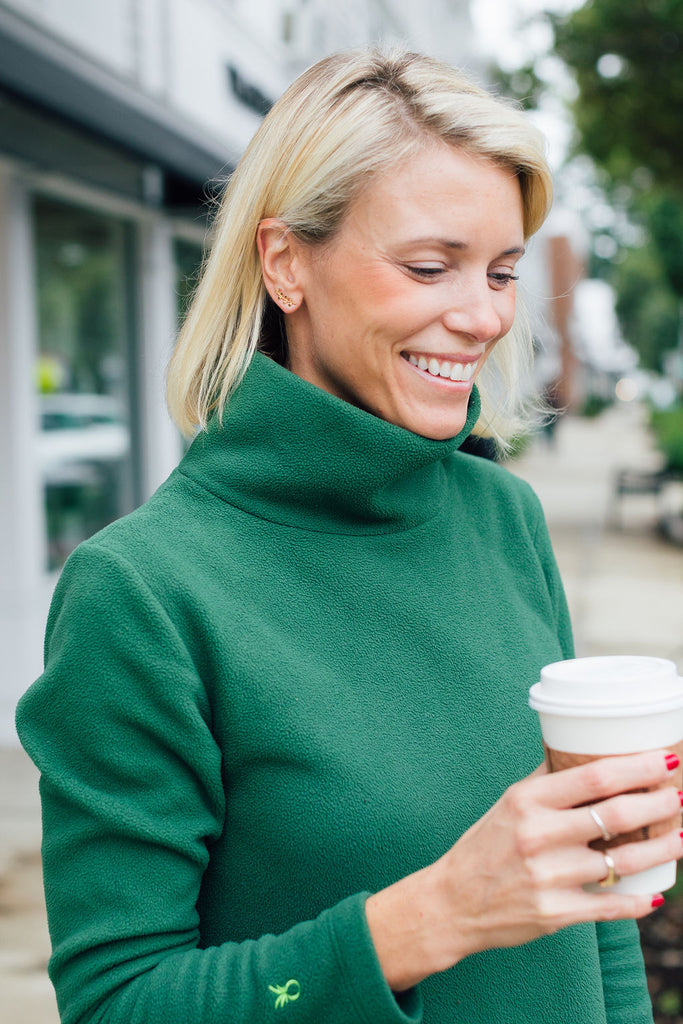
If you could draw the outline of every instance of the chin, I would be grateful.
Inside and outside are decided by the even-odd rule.
[[[456,424],[438,425],[423,423],[407,426],[406,428],[419,435],[431,440],[438,441],[445,441],[455,436],[461,432],[466,421],[463,419]]]
[[[436,417],[432,416],[414,417],[406,421],[409,425],[408,429],[426,438],[437,441],[443,441],[452,438],[461,432],[465,425],[467,417],[466,408],[461,415],[454,416],[452,412],[450,416]]]
[[[435,409],[432,405],[422,409],[417,403],[388,402],[384,403],[356,403],[360,407],[393,424],[425,438],[436,441],[448,440],[461,432],[466,424],[469,399],[469,393],[466,402],[461,404],[461,408],[457,408]]]

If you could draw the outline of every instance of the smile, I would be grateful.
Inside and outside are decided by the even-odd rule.
[[[403,354],[404,358],[414,366],[432,376],[456,382],[466,383],[471,381],[476,371],[478,361],[464,363],[447,360],[439,360],[434,357],[416,356],[412,354]]]

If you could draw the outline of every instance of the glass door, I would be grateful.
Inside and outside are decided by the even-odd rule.
[[[38,442],[48,533],[48,570],[59,569],[77,544],[134,507],[135,485],[131,438],[131,411],[134,315],[131,261],[131,227],[118,219],[39,196],[33,204],[36,242],[39,353],[34,380],[39,393],[40,418]]]

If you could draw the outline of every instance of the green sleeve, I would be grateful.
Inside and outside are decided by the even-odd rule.
[[[647,987],[637,925],[633,920],[596,923],[607,1024],[653,1024],[652,1006]]]
[[[367,894],[357,893],[284,933],[200,949],[197,900],[211,842],[222,832],[225,813],[220,751],[211,729],[211,705],[196,665],[202,651],[188,649],[167,612],[134,568],[92,541],[75,552],[61,576],[48,623],[45,672],[19,703],[17,725],[22,742],[42,773],[44,882],[53,950],[50,966],[63,1024],[209,1024],[232,1021],[254,1024],[282,1021],[283,1006],[296,1024],[407,1024],[421,1021],[421,999],[417,989],[396,1000],[382,976],[363,912]]]

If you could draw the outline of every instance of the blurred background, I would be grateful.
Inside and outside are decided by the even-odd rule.
[[[166,364],[209,237],[212,203],[270,104],[303,68],[330,51],[375,42],[402,42],[463,67],[482,84],[517,99],[546,134],[558,192],[553,213],[522,263],[522,292],[538,345],[534,386],[559,413],[536,437],[520,438],[508,467],[534,484],[544,505],[572,610],[579,654],[630,653],[666,656],[683,665],[683,0],[421,0],[97,0],[0,0],[0,1017],[14,1024],[57,1024],[57,1012],[45,972],[48,944],[40,886],[39,825],[35,773],[18,747],[12,716],[19,695],[41,671],[42,635],[52,590],[64,561],[79,542],[146,499],[176,464],[184,445],[166,413],[163,394]],[[683,901],[674,893],[642,929],[657,1024],[683,1022]]]

